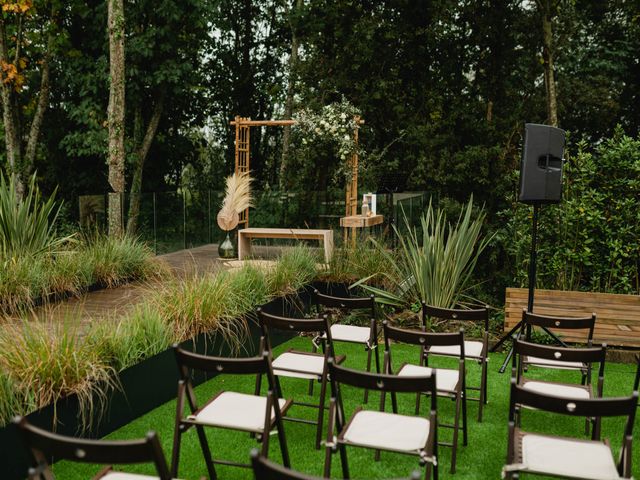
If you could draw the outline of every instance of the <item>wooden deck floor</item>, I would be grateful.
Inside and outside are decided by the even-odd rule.
[[[71,321],[85,327],[97,321],[115,321],[143,300],[145,293],[154,288],[154,284],[132,283],[117,288],[104,289],[86,293],[80,297],[69,299],[58,303],[35,308],[31,315],[32,319],[54,321]],[[168,264],[177,276],[182,277],[195,274],[202,274],[224,268],[230,267],[218,257],[217,244],[211,244],[158,256]]]

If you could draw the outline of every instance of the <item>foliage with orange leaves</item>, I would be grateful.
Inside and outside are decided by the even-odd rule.
[[[0,4],[2,5],[2,12],[8,12],[22,14],[26,13],[33,8],[33,4],[32,0],[20,0],[16,1],[6,0],[0,0]]]

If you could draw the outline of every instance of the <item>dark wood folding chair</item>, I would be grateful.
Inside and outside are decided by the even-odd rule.
[[[157,477],[112,471],[110,465],[103,470],[93,479],[116,480],[142,480],[156,478],[163,480],[171,480],[171,476],[161,447],[156,432],[149,432],[144,439],[120,441],[92,440],[64,436],[41,429],[32,425],[23,417],[17,417],[12,421],[22,433],[26,445],[33,457],[34,465],[28,472],[29,480],[55,480],[48,459],[67,460],[75,462],[97,464],[126,464],[153,463],[156,469]]]
[[[595,313],[588,317],[575,318],[571,317],[549,316],[534,314],[523,309],[522,323],[523,329],[518,337],[531,343],[531,333],[532,329],[537,327],[554,334],[554,330],[566,331],[570,331],[573,336],[580,336],[578,331],[584,331],[581,340],[588,347],[593,346],[593,337],[596,319]],[[544,368],[581,371],[583,384],[588,376],[588,365],[577,362],[572,363],[528,356],[522,358],[523,368],[527,369],[532,366]]]
[[[437,439],[436,372],[402,376],[369,373],[340,367],[329,358],[329,373],[332,394],[330,404],[325,456],[324,476],[330,478],[332,455],[339,450],[340,455],[343,478],[350,478],[346,447],[351,446],[376,450],[376,455],[381,450],[418,456],[420,464],[425,466],[425,479],[438,478]],[[385,412],[385,395],[388,391],[394,396],[398,393],[416,393],[424,392],[430,395],[431,401],[430,411],[426,417],[397,414],[397,405],[393,413]],[[344,408],[342,390],[343,385],[382,392],[379,411],[363,409],[359,406],[347,422]]]
[[[250,454],[255,478],[257,480],[322,480],[328,477],[317,477],[292,470],[275,463],[260,455],[258,449],[253,449]],[[417,471],[413,471],[410,477],[396,480],[420,480],[420,473]]]
[[[240,358],[224,358],[201,355],[183,350],[177,345],[173,345],[179,371],[178,389],[171,472],[175,478],[178,473],[181,441],[182,435],[192,427],[195,427],[210,478],[214,480],[217,476],[214,464],[251,468],[248,464],[219,459],[213,459],[203,427],[213,427],[248,432],[254,435],[262,444],[262,453],[267,457],[269,445],[270,432],[276,429],[284,464],[290,465],[282,418],[293,401],[280,399],[276,394],[276,384],[268,352],[260,350],[264,353],[260,357]],[[221,390],[202,407],[198,406],[191,378],[194,371],[239,375],[266,375],[268,380],[268,391],[266,396],[260,396],[258,390],[255,395]],[[185,406],[188,406],[189,413],[185,415]]]
[[[476,322],[483,326],[482,340],[464,340],[465,360],[471,360],[478,363],[481,367],[481,378],[479,386],[466,386],[467,390],[479,391],[479,397],[468,396],[468,400],[479,401],[478,422],[482,422],[483,408],[488,402],[488,383],[487,378],[488,374],[489,328],[489,316],[487,307],[472,309],[447,309],[430,306],[422,301],[422,326],[426,332],[427,318],[444,320]],[[424,351],[426,362],[429,355],[460,357],[460,350],[455,346],[432,346]]]
[[[439,423],[440,427],[453,429],[453,438],[451,443],[441,441],[438,445],[452,447],[451,468],[451,473],[455,473],[460,428],[462,428],[464,446],[468,444],[467,421],[466,388],[466,379],[464,333],[462,329],[457,333],[434,333],[403,329],[391,326],[386,320],[383,324],[385,347],[384,372],[391,375],[395,373],[392,364],[391,343],[404,343],[421,347],[420,356],[420,363],[424,360],[423,350],[437,346],[453,346],[458,348],[460,352],[458,359],[458,369],[431,368],[427,366],[404,363],[398,368],[396,374],[399,376],[428,375],[435,371],[437,375],[437,395],[455,400],[454,424]],[[416,397],[416,414],[419,414],[420,402],[420,397],[425,393],[418,393]],[[394,393],[392,396],[394,412],[397,411],[397,404]],[[462,427],[459,425],[462,416]]]
[[[638,391],[640,387],[640,354],[636,356],[636,361],[638,365],[637,368],[634,383],[633,391]]]
[[[508,478],[519,478],[520,473],[533,474],[564,478],[593,480],[612,479],[630,479],[632,471],[632,435],[638,398],[637,390],[631,397],[612,398],[580,399],[546,395],[517,386],[517,380],[512,377],[511,384],[507,463],[503,468],[503,474]],[[562,415],[599,418],[606,417],[627,417],[619,460],[617,464],[607,441],[600,441],[600,422],[593,430],[591,440],[580,439],[527,432],[520,429],[518,422],[518,410],[524,407]]]
[[[535,344],[519,340],[514,340],[514,354],[512,358],[512,366],[516,374],[517,383],[523,389],[549,395],[571,398],[583,399],[602,398],[603,394],[604,375],[606,359],[606,346],[586,348],[567,348]],[[527,357],[553,361],[561,368],[561,362],[566,362],[571,365],[583,364],[588,366],[586,381],[581,384],[553,382],[524,377],[524,363],[522,359]],[[592,368],[594,363],[599,364],[598,371],[598,380],[595,391],[592,384]],[[595,429],[596,418],[587,419],[586,434],[589,434],[589,421]]]
[[[341,310],[343,312],[348,312],[356,310],[369,310],[370,319],[368,327],[351,325],[347,325],[337,322],[331,325],[331,333],[334,344],[338,342],[356,343],[364,346],[367,356],[366,371],[370,372],[371,368],[372,352],[375,357],[375,362],[376,372],[380,374],[380,362],[378,348],[378,330],[376,322],[376,317],[375,296],[371,295],[368,297],[338,297],[322,294],[316,288],[314,291],[314,299],[319,311],[325,308],[332,308]],[[368,390],[364,391],[364,403],[368,403]],[[310,393],[311,393],[313,383],[310,383]]]
[[[277,395],[281,399],[282,393],[279,377],[291,377],[320,382],[321,386],[318,405],[304,402],[294,402],[298,405],[318,409],[318,416],[316,421],[295,417],[286,416],[285,420],[316,425],[316,449],[320,449],[323,429],[327,386],[327,359],[334,355],[332,338],[327,315],[313,319],[283,317],[267,313],[258,308],[258,316],[262,330],[261,347],[269,352],[273,367]],[[290,349],[273,359],[270,337],[270,330],[279,330],[291,333],[315,333],[314,343],[320,345],[319,337],[324,336],[324,353],[305,352]],[[256,392],[260,390],[261,375],[257,375]],[[336,362],[340,363],[346,359],[344,355],[336,357]]]

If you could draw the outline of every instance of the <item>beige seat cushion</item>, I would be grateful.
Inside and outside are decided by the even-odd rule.
[[[522,384],[523,389],[547,395],[557,396],[580,399],[589,399],[590,397],[589,391],[584,387],[577,385],[573,386],[573,385],[545,382],[531,381],[526,381]]]
[[[524,470],[544,474],[575,478],[606,480],[616,480],[620,478],[618,474],[610,448],[601,442],[581,440],[566,438],[553,438],[532,434],[525,434],[522,440],[522,461]]]
[[[581,369],[587,367],[581,362],[570,362],[558,360],[547,359],[536,357],[526,356],[523,358],[523,362],[526,363],[545,368],[549,368],[562,369],[572,370]]]
[[[455,391],[456,386],[458,383],[459,372],[457,370],[445,369],[434,369],[427,367],[410,364],[407,364],[402,367],[398,373],[398,376],[430,376],[435,370],[436,376],[436,387],[438,391],[450,392]]]
[[[265,418],[267,397],[265,397],[233,392],[223,392],[212,402],[196,415],[188,418],[200,424],[249,431],[263,431]],[[286,400],[279,398],[279,403],[281,408],[285,405]],[[271,416],[272,422],[275,417],[275,413],[272,407]]]
[[[480,358],[482,353],[483,346],[483,342],[473,341],[464,341],[465,357],[476,358]],[[453,345],[448,345],[446,346],[433,346],[429,348],[428,352],[432,354],[440,355],[455,356],[460,356],[460,350],[459,346]]]
[[[331,335],[334,341],[344,341],[365,344],[369,342],[371,335],[371,329],[367,327],[349,325],[335,324],[331,326]]]
[[[291,352],[285,352],[277,357],[272,364],[274,370],[274,374],[280,376],[310,379],[315,379],[322,375],[324,367],[324,356],[320,355],[313,355]]]
[[[428,419],[421,417],[416,417],[375,411],[361,410],[356,413],[343,436],[344,440],[350,443],[362,446],[402,452],[416,452],[424,449],[429,433],[430,423]]]

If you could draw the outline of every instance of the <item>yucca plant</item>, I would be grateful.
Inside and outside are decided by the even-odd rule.
[[[33,256],[48,251],[54,251],[72,238],[71,236],[56,236],[55,222],[60,211],[61,205],[55,202],[55,191],[48,199],[44,200],[36,183],[36,174],[31,176],[28,183],[25,196],[19,200],[16,190],[17,183],[14,175],[7,178],[0,172],[0,253],[5,259],[20,256]]]
[[[76,395],[79,405],[80,424],[88,428],[92,421],[101,414],[106,403],[109,391],[118,384],[113,368],[108,365],[106,360],[99,357],[98,352],[92,344],[83,340],[75,326],[77,322],[67,321],[63,322],[49,321],[45,322],[30,321],[19,324],[8,324],[0,328],[0,369],[7,377],[2,381],[10,385],[23,408],[15,413],[26,414],[33,410],[44,407],[70,395]]]
[[[399,307],[406,307],[416,301],[424,301],[431,305],[446,308],[451,308],[459,303],[466,289],[479,257],[492,238],[480,238],[485,215],[483,208],[474,218],[472,196],[454,224],[449,222],[443,210],[434,208],[431,202],[421,218],[421,232],[409,225],[405,217],[406,234],[394,227],[399,245],[396,259],[380,245],[378,246],[393,266],[393,270],[385,276],[394,284],[392,290],[384,290],[366,285],[367,277],[356,283],[375,294],[379,302]]]

